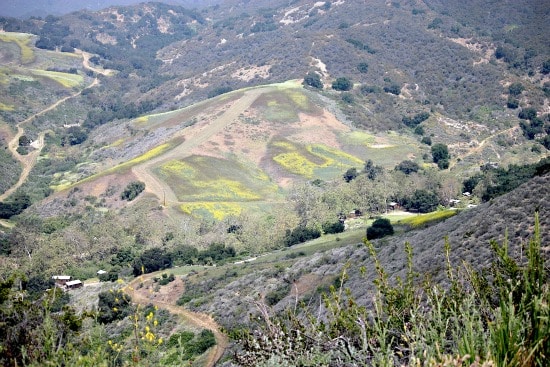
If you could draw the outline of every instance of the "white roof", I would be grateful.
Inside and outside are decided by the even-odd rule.
[[[101,275],[102,274],[104,274],[108,272],[104,270],[98,270],[97,273],[97,274]]]

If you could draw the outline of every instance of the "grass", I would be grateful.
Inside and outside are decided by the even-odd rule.
[[[321,144],[313,144],[305,146],[287,141],[276,141],[271,144],[273,151],[273,160],[286,170],[294,174],[310,179],[314,177],[319,177],[323,179],[328,179],[333,178],[341,174],[345,169],[362,164],[362,160],[352,155],[334,148]]]
[[[82,85],[83,81],[84,81],[82,76],[77,74],[73,74],[60,72],[39,70],[34,69],[30,71],[35,75],[49,78],[57,82],[66,88],[70,88],[75,87]]]
[[[61,183],[57,185],[52,185],[51,188],[56,191],[60,191],[68,189],[79,184],[92,181],[98,178],[106,175],[124,171],[140,163],[144,162],[162,154],[171,148],[176,144],[172,141],[158,146],[139,156],[129,161],[120,164],[116,166],[78,181],[75,180],[74,182],[66,179]]]
[[[424,214],[420,214],[401,219],[396,222],[400,225],[405,225],[414,228],[419,228],[428,226],[440,221],[447,219],[457,214],[459,212],[454,209],[445,209],[447,210],[442,210]]]
[[[278,123],[291,123],[299,121],[299,112],[305,112],[314,113],[316,108],[302,90],[297,88],[292,84],[284,84],[272,92],[265,93],[254,102],[254,107],[261,111],[264,118],[268,121]]]
[[[33,62],[35,57],[33,49],[31,46],[32,35],[23,33],[2,32],[0,35],[0,41],[5,42],[12,42],[17,44],[21,51],[21,64],[27,64]]]
[[[198,217],[205,218],[211,217],[217,220],[222,220],[229,216],[238,216],[242,212],[243,208],[238,202],[193,202],[191,203],[186,203],[181,205],[180,208],[184,213]]]
[[[1,102],[0,103],[0,110],[5,111],[14,111],[15,109],[16,108],[12,105],[7,105]]]
[[[251,164],[231,158],[227,159],[203,156],[191,156],[181,160],[172,160],[155,169],[155,173],[171,187],[176,194],[179,200],[186,202],[246,202],[264,200],[277,196],[279,189],[275,183],[271,182],[268,176],[262,171]],[[208,204],[208,212],[215,213],[214,217],[224,216],[219,211],[232,213],[239,212],[232,205],[230,210],[215,208]],[[197,206],[186,206],[185,212],[192,212],[197,210]],[[201,204],[202,208],[206,204]],[[227,204],[222,207],[227,208]]]
[[[414,160],[418,157],[421,157],[424,152],[428,152],[427,148],[423,147],[414,137],[409,136],[390,131],[385,134],[376,136],[365,132],[357,131],[341,134],[340,140],[344,147],[355,155],[362,158],[365,161],[369,159],[379,165],[392,170],[399,163],[407,159]]]

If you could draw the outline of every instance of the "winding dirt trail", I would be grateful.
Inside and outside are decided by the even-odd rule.
[[[133,167],[132,171],[140,181],[144,182],[146,187],[146,191],[152,193],[167,204],[176,204],[180,202],[170,186],[155,176],[151,171],[152,167],[157,166],[162,163],[174,159],[179,159],[191,155],[193,150],[209,140],[213,136],[221,132],[238,118],[261,94],[265,93],[271,89],[267,87],[253,89],[246,91],[242,97],[236,101],[222,114],[207,124],[196,129],[184,129],[179,136],[185,136],[185,141],[167,153],[160,156]]]
[[[459,157],[463,160],[467,157],[471,156],[471,155],[480,153],[484,148],[487,143],[491,140],[500,135],[511,133],[518,130],[520,127],[516,125],[510,128],[504,130],[498,131],[488,136],[480,142],[474,147],[470,149],[464,154]],[[493,150],[498,159],[502,158],[493,146]],[[450,168],[454,167],[457,163],[453,163]]]
[[[4,200],[16,191],[26,180],[32,169],[36,163],[39,155],[44,146],[44,138],[46,131],[41,132],[36,142],[33,143],[34,150],[25,155],[20,155],[17,151],[19,144],[19,138],[25,133],[23,126],[38,117],[50,111],[55,109],[61,104],[70,99],[77,97],[85,90],[99,85],[99,79],[96,77],[88,86],[73,94],[65,97],[57,101],[43,110],[36,113],[17,124],[17,132],[8,144],[8,148],[13,157],[20,162],[22,169],[18,182],[0,195],[0,201]],[[99,70],[90,66],[89,62],[90,54],[82,52],[83,60],[83,66],[88,69],[103,75],[110,75],[110,70]]]
[[[199,328],[211,330],[215,336],[216,344],[208,353],[205,364],[206,367],[213,367],[220,359],[223,355],[228,343],[227,337],[220,331],[220,327],[213,318],[206,314],[189,311],[184,308],[174,304],[184,290],[183,282],[179,276],[171,283],[172,289],[167,299],[163,297],[157,298],[154,294],[150,294],[145,287],[137,288],[140,283],[150,282],[154,276],[158,276],[161,272],[157,272],[144,275],[136,278],[123,288],[123,291],[132,297],[132,301],[141,305],[145,305],[152,304],[173,314],[180,315],[190,323]],[[174,288],[182,290],[180,292],[173,292]]]

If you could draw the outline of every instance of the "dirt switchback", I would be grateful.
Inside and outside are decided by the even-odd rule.
[[[193,325],[199,328],[211,330],[215,336],[216,344],[207,354],[205,367],[213,367],[222,356],[228,344],[227,337],[220,331],[220,327],[210,315],[189,311],[182,307],[176,305],[175,303],[184,291],[184,286],[181,277],[178,277],[172,282],[166,286],[162,287],[161,291],[157,293],[151,293],[147,286],[138,288],[139,283],[151,283],[153,277],[159,274],[158,272],[144,275],[136,278],[127,285],[123,290],[132,297],[133,302],[143,305],[153,305],[166,310],[173,314],[179,315]]]

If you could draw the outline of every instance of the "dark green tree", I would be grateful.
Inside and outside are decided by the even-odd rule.
[[[368,63],[364,62],[360,62],[357,67],[359,72],[362,73],[367,73],[368,71]]]
[[[348,78],[344,77],[338,77],[332,84],[332,89],[339,91],[348,91],[352,89],[353,85],[352,81]]]
[[[402,172],[408,175],[414,172],[418,172],[420,168],[418,164],[417,163],[410,160],[407,160],[400,162],[394,169]]]
[[[389,219],[385,218],[379,218],[375,220],[371,226],[367,228],[366,235],[368,240],[374,239],[381,238],[385,236],[394,234],[394,230],[392,225]]]
[[[437,207],[439,203],[439,200],[436,194],[430,191],[420,189],[415,191],[412,197],[406,199],[404,203],[404,207],[409,210],[415,210],[421,213],[426,213],[434,211]]]
[[[322,82],[319,74],[315,72],[308,72],[304,78],[304,80],[302,84],[305,86],[309,86],[317,89],[321,89],[323,88],[323,84]]]
[[[448,163],[450,159],[450,156],[447,145],[441,143],[437,143],[432,146],[431,149],[432,156],[434,163],[437,163],[439,168],[446,168],[448,167]],[[443,166],[447,165],[447,167]]]
[[[345,181],[349,183],[350,182],[358,176],[357,168],[353,167],[351,168],[350,168],[344,173],[343,177]]]
[[[140,181],[134,181],[130,183],[129,183],[121,195],[121,199],[130,201],[136,198],[145,188],[145,183],[144,183]]]

